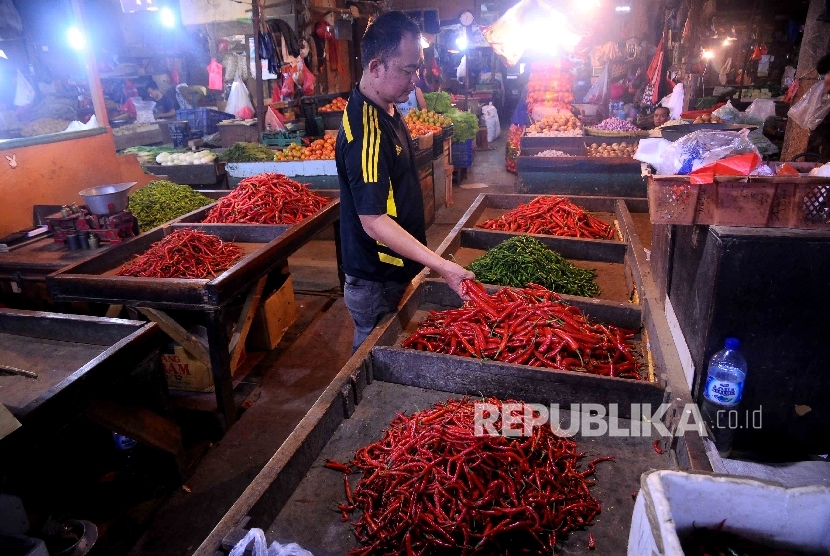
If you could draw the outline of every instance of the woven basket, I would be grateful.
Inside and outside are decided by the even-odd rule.
[[[623,132],[600,130],[589,126],[585,126],[584,131],[585,135],[603,137],[649,137],[649,131],[645,130],[627,132]]]

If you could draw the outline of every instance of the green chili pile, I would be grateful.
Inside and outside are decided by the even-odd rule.
[[[190,186],[177,184],[164,180],[155,180],[129,197],[128,208],[138,220],[139,228],[141,232],[149,230],[176,218],[210,204],[214,201],[195,191]]]
[[[275,152],[264,145],[259,143],[237,142],[229,149],[219,155],[218,160],[222,162],[236,163],[273,161]]]
[[[563,294],[590,297],[598,295],[601,291],[593,279],[597,276],[595,271],[578,267],[568,261],[558,253],[545,247],[541,242],[529,236],[524,235],[515,237],[499,245],[473,261],[467,268],[476,274],[476,279],[483,283],[522,288],[531,283],[538,284],[552,291]]]

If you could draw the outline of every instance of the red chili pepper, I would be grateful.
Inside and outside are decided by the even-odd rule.
[[[526,205],[521,205],[498,218],[485,221],[479,227],[496,230],[537,234],[555,235],[573,237],[583,237],[593,239],[613,239],[614,231],[612,226],[590,215],[583,209],[565,198],[553,196],[539,196]]]
[[[218,201],[206,216],[204,223],[243,223],[266,224],[295,224],[320,211],[331,200],[308,189],[306,185],[294,181],[281,174],[262,174],[242,180],[232,192]]]
[[[655,439],[653,443],[653,447],[655,452],[662,455],[665,451],[660,447],[659,443],[660,443],[659,439]]]
[[[333,460],[327,459],[324,467],[334,470],[339,471],[348,475],[351,473],[351,469],[346,465],[342,463]]]
[[[595,549],[595,540],[592,534],[593,533],[589,533],[588,540],[588,545],[587,543],[588,548],[592,550]]]
[[[173,232],[151,245],[149,249],[126,264],[118,271],[116,275],[155,278],[172,278],[205,279],[231,267],[244,255],[241,249],[232,242],[225,242],[216,236],[192,229],[181,229]]]

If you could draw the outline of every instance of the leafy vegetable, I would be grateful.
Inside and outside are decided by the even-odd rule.
[[[434,92],[430,93],[425,93],[424,95],[427,105],[427,109],[439,113],[446,113],[452,109],[451,96],[445,92]]]
[[[229,149],[219,156],[219,160],[223,162],[239,163],[240,162],[261,162],[274,160],[274,152],[264,145],[257,143],[237,142]]]
[[[533,282],[558,293],[588,297],[592,297],[599,294],[599,288],[594,281],[596,271],[580,268],[572,264],[559,254],[549,249],[536,239],[529,236],[524,235],[512,238],[492,249],[472,262],[467,268],[476,274],[476,279],[484,283],[522,288]]]
[[[453,122],[453,133],[452,142],[460,142],[475,138],[478,131],[479,123],[478,118],[473,114],[469,112],[464,112],[454,109],[446,114]]]
[[[138,190],[128,198],[128,208],[138,221],[140,231],[143,232],[153,228],[212,203],[213,200],[195,191],[187,185],[181,185],[165,180],[156,180]]]

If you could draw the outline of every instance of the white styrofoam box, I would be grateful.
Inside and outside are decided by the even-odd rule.
[[[226,164],[226,170],[229,175],[236,178],[245,178],[264,173],[276,173],[283,174],[290,177],[297,176],[332,176],[337,175],[336,164],[336,160],[312,160],[308,161],[280,162],[264,162],[230,163]]]
[[[683,554],[679,538],[694,528],[716,527],[725,520],[723,529],[775,547],[830,555],[830,487],[813,486],[788,489],[771,483],[743,477],[667,470],[660,470],[644,473],[633,512],[628,544],[628,556],[674,556]]]

